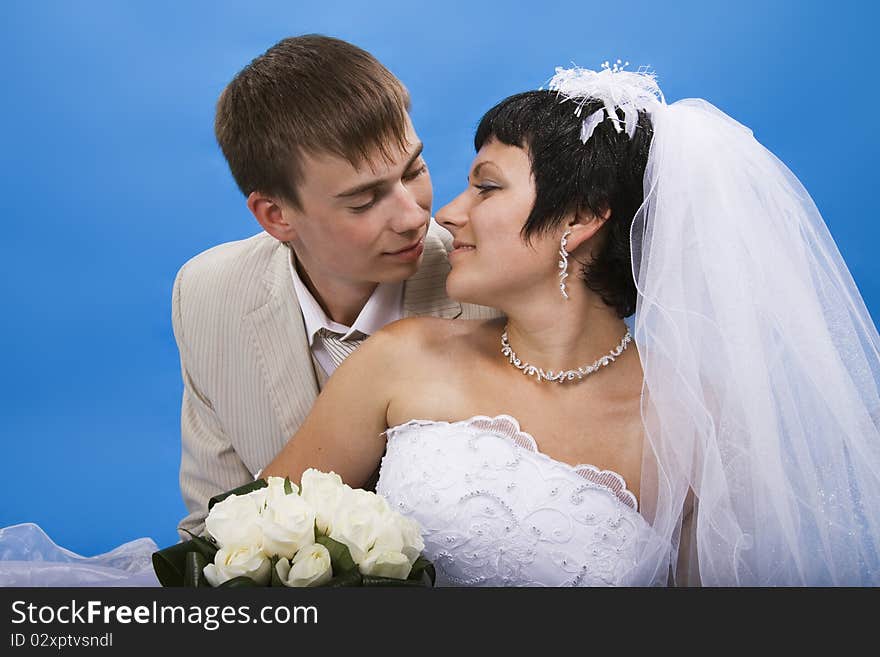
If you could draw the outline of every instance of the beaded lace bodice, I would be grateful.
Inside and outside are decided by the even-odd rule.
[[[637,511],[636,500],[620,475],[588,465],[570,466],[539,452],[535,440],[511,416],[501,415],[494,418],[479,416],[454,423],[414,420],[387,430],[387,451],[382,463],[377,489],[396,510],[417,520],[422,527],[426,556],[436,564],[438,585],[539,586],[636,585],[631,579],[639,536],[652,530]]]

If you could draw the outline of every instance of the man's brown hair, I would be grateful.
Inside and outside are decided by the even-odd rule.
[[[237,184],[245,197],[255,191],[280,197],[295,205],[300,205],[296,186],[302,175],[301,159],[304,153],[330,153],[346,159],[356,167],[377,152],[388,159],[393,156],[392,147],[406,147],[406,119],[410,106],[409,94],[403,84],[369,53],[345,41],[321,35],[304,35],[280,41],[241,70],[223,91],[217,103],[215,122],[215,135]]]

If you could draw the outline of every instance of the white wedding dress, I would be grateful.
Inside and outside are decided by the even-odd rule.
[[[639,547],[654,534],[637,510],[637,501],[620,475],[588,465],[573,466],[553,459],[540,452],[533,437],[520,430],[517,420],[505,414],[493,418],[478,416],[455,423],[414,420],[387,430],[387,451],[382,463],[376,491],[387,498],[392,508],[420,522],[425,543],[424,555],[436,565],[437,586],[595,586],[648,584],[632,579]],[[28,524],[0,529],[0,586],[158,586],[149,557],[158,548],[151,539],[140,539],[99,557],[85,558],[58,547],[36,525]]]
[[[620,475],[588,465],[573,466],[553,459],[540,452],[533,437],[521,430],[516,419],[505,414],[494,418],[479,416],[454,423],[414,420],[387,430],[387,448],[376,489],[395,510],[420,522],[426,547],[423,554],[435,564],[438,586],[629,586],[648,583],[632,580],[639,543],[650,538],[652,529],[637,511],[637,501]]]

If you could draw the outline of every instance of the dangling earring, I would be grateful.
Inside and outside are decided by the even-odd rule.
[[[565,232],[561,239],[561,244],[559,254],[561,259],[558,264],[560,271],[559,275],[560,281],[560,290],[563,297],[568,301],[569,297],[566,291],[565,278],[569,276],[567,271],[568,265],[567,237],[572,233],[570,228],[565,231]]]

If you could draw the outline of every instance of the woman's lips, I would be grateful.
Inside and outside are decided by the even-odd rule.
[[[461,244],[463,245],[456,245],[454,249],[449,253],[450,259],[454,255],[460,255],[467,252],[473,251],[477,248],[471,245]]]

